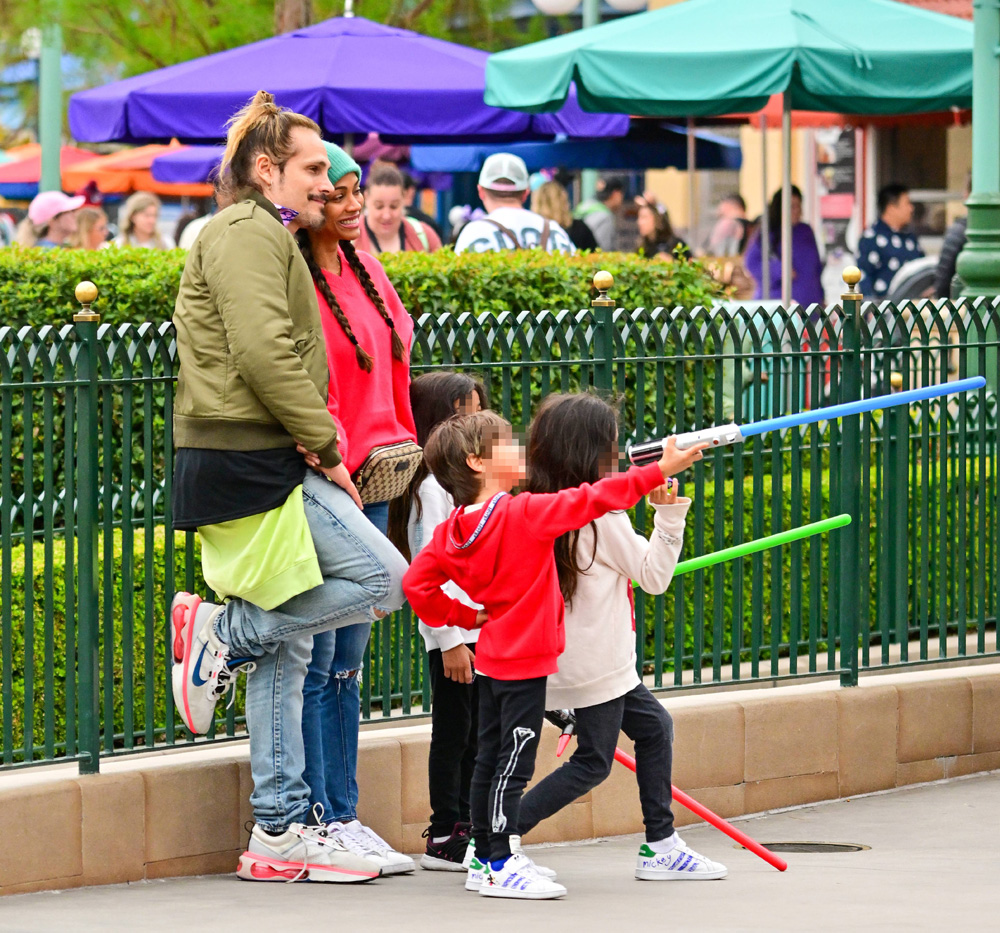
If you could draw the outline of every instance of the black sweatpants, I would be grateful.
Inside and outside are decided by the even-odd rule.
[[[515,681],[496,680],[480,674],[478,750],[471,788],[470,803],[477,858],[481,861],[502,859],[510,855],[509,835],[521,833],[519,813],[523,789],[532,776],[545,709],[546,677]]]
[[[640,684],[623,696],[604,703],[575,709],[577,748],[570,759],[529,791],[520,803],[520,827],[524,833],[603,782],[611,772],[619,732],[624,732],[635,744],[636,773],[647,841],[653,842],[668,838],[674,831],[671,783],[673,724],[669,714],[646,687]]]
[[[432,811],[430,833],[431,837],[450,836],[457,822],[468,822],[470,818],[469,794],[477,747],[479,676],[474,677],[472,684],[459,683],[445,676],[441,649],[434,649],[428,652],[430,680],[432,691],[432,730],[428,760],[429,794]],[[468,646],[474,652],[473,644]]]

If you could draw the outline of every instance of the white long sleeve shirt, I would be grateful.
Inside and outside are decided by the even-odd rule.
[[[565,613],[566,648],[559,660],[559,671],[548,678],[546,705],[549,709],[588,707],[621,697],[641,683],[636,670],[635,634],[629,590],[634,580],[647,593],[661,594],[669,586],[682,549],[684,527],[690,499],[681,498],[673,505],[655,505],[654,530],[650,541],[636,532],[627,513],[611,512],[596,520],[597,545],[594,553],[594,532],[590,525],[581,530],[577,544],[578,562],[585,570],[579,575],[576,592]],[[588,567],[590,555],[594,554],[593,564]]]
[[[418,521],[416,502],[412,504],[407,529],[407,536],[411,557],[415,558],[421,549],[431,540],[435,528],[447,519],[455,507],[452,498],[441,486],[433,475],[429,474],[423,481],[417,491],[422,507],[421,514]],[[419,621],[419,630],[428,651],[435,649],[446,651],[462,643],[473,644],[479,639],[480,629],[466,630],[456,626],[431,627]],[[483,607],[474,602],[453,582],[449,581],[441,587],[447,595],[477,610]]]

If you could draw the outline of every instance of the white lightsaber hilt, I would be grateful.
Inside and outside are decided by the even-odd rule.
[[[742,442],[744,439],[739,426],[735,424],[727,424],[714,426],[696,431],[682,433],[675,436],[677,449],[684,450],[696,444],[707,443],[712,448],[732,445]],[[627,451],[628,460],[634,465],[644,465],[658,461],[662,455],[666,438],[630,446]]]

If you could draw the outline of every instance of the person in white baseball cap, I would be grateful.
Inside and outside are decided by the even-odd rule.
[[[541,247],[548,252],[574,253],[574,246],[568,234],[559,224],[522,207],[530,189],[529,173],[523,160],[518,156],[508,153],[495,153],[485,160],[479,176],[478,192],[487,212],[486,218],[471,221],[462,228],[455,245],[455,253],[515,250]]]
[[[29,205],[27,217],[23,220],[18,230],[18,241],[20,245],[28,247],[57,248],[64,246],[77,230],[76,211],[84,205],[86,198],[82,196],[69,196],[59,191],[47,191],[36,195]]]

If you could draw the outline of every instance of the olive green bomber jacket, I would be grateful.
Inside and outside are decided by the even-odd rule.
[[[312,278],[293,236],[286,230],[274,205],[255,190],[244,199],[218,213],[202,231],[187,258],[173,314],[180,366],[174,412],[175,446],[246,451],[294,446],[296,441],[318,454],[325,468],[339,464],[336,426],[326,407],[329,377],[326,347]]]

